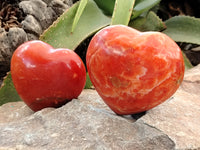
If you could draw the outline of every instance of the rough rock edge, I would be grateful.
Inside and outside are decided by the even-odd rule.
[[[72,117],[71,124],[73,125],[77,125],[77,129],[69,133],[75,135],[71,138],[77,138],[79,135],[78,131],[83,129],[83,135],[88,141],[90,136],[92,137],[97,134],[97,139],[100,143],[96,143],[96,140],[89,140],[90,144],[85,141],[85,145],[74,147],[74,149],[84,148],[83,146],[87,147],[88,145],[91,149],[95,148],[110,148],[112,142],[101,141],[101,136],[105,136],[116,144],[115,140],[123,145],[125,149],[132,149],[131,147],[139,148],[142,150],[148,148],[159,149],[158,147],[168,150],[174,149],[175,144],[168,136],[158,130],[157,129],[145,124],[141,121],[134,122],[134,120],[127,119],[123,117],[115,115],[111,110],[106,111],[100,108],[93,107],[87,103],[86,106],[82,100],[73,99],[70,103],[58,109],[48,108],[44,109],[33,114],[9,123],[7,124],[6,129],[3,129],[3,132],[9,132],[7,133],[1,133],[1,136],[9,134],[11,136],[13,136],[13,132],[8,130],[12,129],[14,125],[15,127],[14,135],[18,136],[18,137],[23,140],[23,146],[27,147],[28,146],[32,145],[32,148],[39,149],[48,149],[49,147],[45,148],[45,144],[51,144],[43,138],[37,139],[38,135],[37,134],[32,138],[27,135],[31,135],[35,133],[35,130],[44,133],[44,137],[52,135],[52,131],[47,130],[53,128],[55,133],[57,132],[53,125],[48,123],[50,121],[55,122],[55,124],[60,124],[62,119],[65,118],[67,119]],[[97,125],[93,125],[91,124],[97,116],[98,118],[95,123],[104,125],[103,128],[100,126],[96,128],[92,127]],[[58,127],[62,129],[64,126],[68,129],[63,132],[69,132],[70,127],[66,127],[67,120],[65,120],[62,125]],[[130,132],[131,130],[126,129],[125,126],[132,129],[133,133],[126,137],[127,131]],[[84,122],[82,122],[78,120],[87,115],[91,120],[80,120]],[[18,139],[12,140],[6,142],[13,143],[19,143]],[[24,137],[19,137],[19,136],[22,131],[27,131],[24,133]],[[103,121],[107,121],[112,121],[107,126]],[[61,114],[61,118],[56,118],[55,114]],[[73,110],[68,109],[74,109],[76,113],[82,112],[78,114],[72,114]],[[35,129],[29,130],[31,123]],[[114,130],[118,129],[118,125],[124,129]],[[57,148],[59,149],[63,149],[63,145]],[[92,133],[97,130],[99,131],[95,134]],[[117,145],[116,148],[120,148],[121,145]],[[115,133],[104,132],[105,130]],[[82,123],[87,126],[81,126]],[[88,121],[88,125],[84,124]],[[38,141],[42,141],[35,145]],[[124,142],[129,142],[125,145]],[[87,136],[88,133],[92,135]],[[70,110],[66,112],[64,110]],[[119,135],[120,139],[117,139]],[[136,137],[137,141],[134,141]],[[120,140],[122,137],[123,141]],[[122,134],[125,132],[124,136]],[[4,141],[5,143],[6,139],[2,141]],[[102,143],[103,142],[103,145],[99,144]],[[7,144],[3,146],[8,146]],[[0,127],[1,128],[2,123]],[[42,129],[45,128],[45,130]],[[105,133],[101,134],[103,132]]]

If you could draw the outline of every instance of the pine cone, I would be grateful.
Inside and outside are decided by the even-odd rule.
[[[1,0],[0,5],[0,26],[6,30],[7,31],[10,29],[8,28],[17,27],[21,27],[21,26],[20,22],[24,19],[24,15],[22,11],[15,5],[13,5],[7,2],[10,2],[8,1],[4,1],[2,2]]]

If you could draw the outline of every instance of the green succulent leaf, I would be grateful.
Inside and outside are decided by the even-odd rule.
[[[189,69],[193,67],[186,55],[182,52],[183,58],[184,58],[185,70]]]
[[[73,21],[76,14],[77,8],[78,10],[79,3],[75,4],[71,7],[62,15],[40,36],[40,40],[50,44],[51,45],[55,48],[67,48],[73,50],[85,39],[99,30],[104,27],[110,24],[110,18],[103,14],[96,4],[93,0],[88,0],[88,2],[77,24],[76,28],[74,28],[73,34],[71,31]]]
[[[71,32],[73,32],[79,20],[81,15],[82,15],[83,12],[85,7],[86,7],[88,0],[81,0],[77,11],[75,16],[74,19],[72,26],[72,28]]]
[[[114,11],[112,17],[111,23],[112,25],[117,24],[119,24],[128,25],[132,12],[133,7],[135,2],[135,0],[116,0],[115,3]]]
[[[152,11],[150,11],[146,17],[141,17],[143,16],[138,17],[134,20],[130,21],[129,26],[130,26],[138,30],[143,32],[146,31],[161,31],[165,29],[166,27],[164,22]]]
[[[155,6],[159,4],[161,0],[136,0],[136,1],[135,5],[133,9],[133,13],[131,17],[131,20],[136,18],[142,14],[143,13],[148,11]]]
[[[18,94],[17,91],[16,91],[12,81],[11,75],[9,72],[7,76],[6,76],[0,89],[0,105],[4,104],[8,102],[12,102],[21,101],[21,99]]]
[[[94,0],[100,9],[107,15],[111,16],[113,12],[115,3],[115,0],[106,0],[106,2],[103,0]]]
[[[198,18],[191,17],[187,16],[176,16],[167,20],[165,23],[167,27],[167,29],[162,32],[166,34],[169,36],[174,40],[177,42],[184,42],[188,43],[199,44],[200,46],[200,19]]]
[[[87,89],[91,89],[92,87],[92,83],[89,76],[88,72],[87,71],[86,78],[86,83],[84,88]]]

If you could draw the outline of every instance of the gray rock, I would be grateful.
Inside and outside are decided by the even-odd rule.
[[[4,29],[0,27],[0,77],[5,75],[5,71],[8,71],[9,70],[8,67],[10,63],[10,59],[12,52],[11,54],[10,41],[8,40],[7,33]]]
[[[10,51],[10,41],[8,40],[7,33],[5,30],[6,29],[0,28],[0,63],[3,62],[7,61],[6,60],[7,54],[8,56],[11,52]]]
[[[27,32],[27,37],[29,41],[32,40],[38,40],[38,36],[34,34],[28,33]]]
[[[73,0],[41,0],[44,2],[49,6],[49,4],[53,1],[55,1],[54,4],[55,2],[60,4],[61,2],[63,6],[64,4],[66,8],[67,7],[74,5],[73,4]]]
[[[27,149],[34,150],[45,150],[52,149],[56,150],[75,149],[85,149],[92,150],[96,149],[100,150],[106,149],[110,150],[114,149],[133,150],[189,150],[200,149],[200,116],[200,93],[191,93],[190,90],[192,84],[199,86],[200,82],[200,65],[195,68],[186,72],[185,78],[182,85],[176,93],[168,100],[162,104],[150,110],[143,116],[137,120],[133,119],[130,115],[126,116],[118,116],[106,106],[95,90],[84,90],[78,98],[57,109],[51,108],[44,109],[35,113],[30,110],[23,102],[9,103],[0,107],[0,149],[18,149],[23,150]],[[190,87],[186,84],[191,84]]]
[[[40,0],[33,0],[29,1],[23,1],[19,3],[19,7],[23,10],[25,14],[28,14],[34,16],[38,21],[42,27],[42,29],[45,29],[52,24],[53,20],[54,21],[56,17],[56,15],[52,8],[48,7],[47,8],[47,4]]]
[[[52,149],[65,150],[66,148],[73,149],[131,149],[129,150],[136,149],[142,150],[146,148],[153,149],[173,149],[174,145],[173,141],[168,138],[168,136],[158,130],[147,125],[142,122],[134,122],[135,120],[131,119],[127,119],[116,115],[110,110],[106,110],[97,108],[92,105],[84,103],[81,99],[82,97],[86,98],[88,93],[95,93],[96,98],[99,98],[95,91],[87,91],[80,96],[80,100],[75,99],[66,105],[58,109],[48,108],[28,116],[27,116],[25,112],[25,118],[15,120],[9,123],[5,126],[4,124],[0,124],[0,145],[3,147],[7,147],[12,146],[14,147],[18,144],[26,146],[35,147],[35,149]],[[90,101],[92,101],[94,97],[91,97]]]
[[[73,5],[73,0],[61,0],[63,3],[69,6]]]
[[[10,28],[8,33],[4,29],[0,28],[0,65],[1,63],[4,67],[5,66],[9,65],[12,54],[15,49],[21,44],[26,41],[27,41],[27,37],[25,31],[23,29],[19,28]]]
[[[199,78],[200,74],[200,67],[198,66],[199,67],[195,67],[189,70],[185,73],[184,80],[181,87],[182,87],[183,90],[189,93],[197,95],[200,93],[200,76]]]
[[[8,33],[2,28],[0,28],[0,76],[4,75],[3,74],[2,72],[8,71],[9,69],[8,67],[10,64],[11,57],[14,50],[21,44],[26,41],[27,41],[27,37],[26,34],[23,29],[19,28],[10,28]]]
[[[42,29],[40,23],[31,15],[27,15],[24,21],[22,21],[21,25],[22,23],[22,27],[26,32],[27,33],[31,33],[38,36],[39,38],[39,36],[42,32]]]
[[[20,45],[28,40],[27,37],[26,33],[22,28],[18,28],[14,27],[15,28],[10,28],[8,34],[8,40],[10,41],[11,49],[12,50],[11,53],[13,53],[16,48]]]
[[[55,11],[57,15],[61,15],[67,8],[70,8],[68,7],[72,5],[68,5],[64,4],[61,0],[52,0],[49,6]]]
[[[4,123],[14,122],[12,121],[17,121],[33,114],[33,111],[28,108],[23,102],[15,103],[16,102],[13,102],[5,104],[0,107],[0,113],[1,115],[0,120],[0,124],[2,123],[6,124]]]

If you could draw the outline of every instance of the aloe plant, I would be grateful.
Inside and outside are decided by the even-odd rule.
[[[123,1],[125,0],[116,0],[113,14],[112,15],[111,25],[118,24],[128,25],[128,23],[129,23],[133,8],[134,4],[135,4],[135,0],[129,0]],[[127,9],[124,9],[125,8]]]
[[[85,0],[82,0],[82,1],[75,4],[59,17],[40,37],[40,41],[41,40],[51,45],[55,48],[67,48],[73,50],[78,47],[78,45],[88,37],[96,32],[102,28],[110,24],[110,18],[103,14],[94,1],[90,0],[87,1],[87,5],[84,4],[86,3],[80,3]],[[80,10],[79,4],[84,5],[84,10],[78,11],[79,10]]]
[[[183,42],[196,44],[200,45],[200,18],[196,18],[187,16],[176,16],[171,18],[166,21],[165,22],[166,27],[167,25],[167,29],[162,32],[166,34],[169,36],[174,40],[177,42]]]

